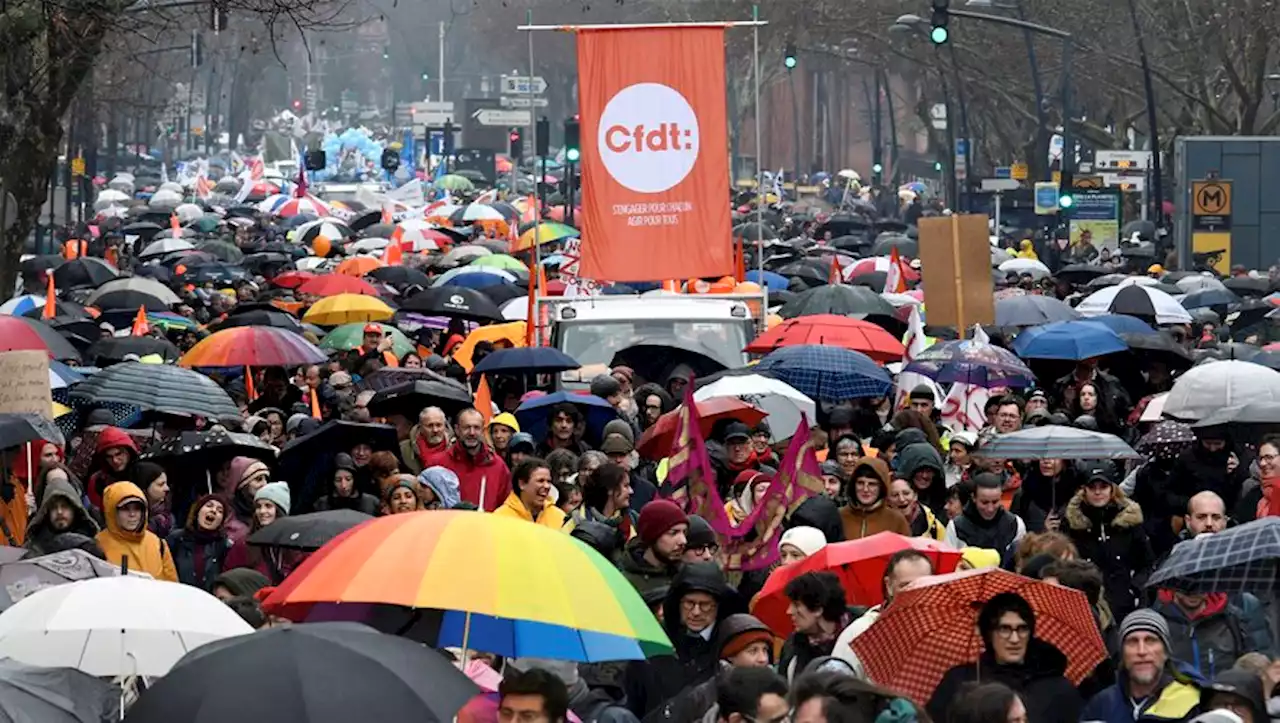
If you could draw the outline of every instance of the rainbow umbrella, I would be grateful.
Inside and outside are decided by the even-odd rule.
[[[203,339],[188,351],[177,363],[184,367],[236,367],[245,366],[264,367],[293,366],[324,363],[327,359],[326,354],[297,333],[282,328],[263,326],[240,326],[223,329]]]
[[[335,326],[348,323],[382,321],[389,319],[394,315],[394,311],[376,297],[347,293],[343,293],[325,298],[313,305],[302,318],[304,322],[325,326]]]
[[[549,243],[581,235],[580,231],[563,223],[549,222],[544,222],[535,227],[528,229],[519,237],[516,250],[525,250],[534,246],[535,232],[538,245]]]
[[[328,333],[320,343],[320,349],[332,349],[345,351],[359,348],[363,343],[363,337],[364,323],[352,323],[339,326]],[[384,324],[378,324],[384,335],[389,334],[393,341],[392,351],[397,357],[401,357],[410,352],[416,350],[416,345],[396,327]]]
[[[565,533],[521,520],[467,511],[428,511],[377,518],[344,532],[313,554],[274,590],[263,606],[275,614],[302,620],[319,604],[387,605],[443,611],[435,647],[458,646],[515,657],[538,657],[585,662],[634,659],[673,653],[669,638],[632,586],[609,560]]]

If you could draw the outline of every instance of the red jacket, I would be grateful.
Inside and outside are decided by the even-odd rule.
[[[101,510],[103,502],[102,496],[104,488],[117,481],[130,481],[131,467],[138,457],[139,450],[132,437],[119,428],[108,426],[101,430],[97,439],[93,461],[94,471],[88,481],[86,491],[92,504]],[[103,456],[107,449],[122,447],[130,451],[130,465],[119,477],[108,469]]]
[[[461,500],[479,506],[483,511],[491,512],[502,506],[511,489],[511,474],[503,459],[485,444],[477,458],[472,458],[459,442],[455,441],[442,452],[437,453],[422,461],[424,469],[434,466],[442,466],[454,472],[458,477]],[[484,487],[483,504],[480,499],[482,483]]]

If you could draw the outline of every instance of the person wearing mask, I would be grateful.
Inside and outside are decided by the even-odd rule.
[[[177,582],[178,578],[169,546],[166,542],[148,530],[146,525],[147,507],[145,495],[138,487],[130,482],[117,482],[108,486],[103,492],[104,512],[106,519],[106,528],[97,534],[96,539],[108,561],[116,565],[127,564],[129,570],[148,573],[155,579]]]
[[[1077,723],[1082,705],[1079,694],[1073,684],[1064,677],[1067,663],[1066,656],[1056,647],[1036,637],[1036,616],[1026,600],[1014,593],[1000,593],[983,604],[978,616],[978,628],[985,648],[977,663],[963,663],[950,669],[943,677],[926,707],[930,716],[942,721],[965,684],[975,681],[1003,683],[1019,694],[1028,706],[1027,720],[1039,723]]]
[[[297,556],[288,551],[248,544],[247,537],[234,542],[224,561],[224,571],[243,567],[255,569],[268,577],[275,584],[279,584],[289,573],[297,562]],[[290,511],[291,499],[289,488],[286,482],[272,482],[261,487],[255,495],[253,523],[250,530],[250,534],[268,526],[288,515]]]
[[[487,441],[496,453],[506,459],[508,446],[512,437],[520,431],[519,425],[512,413],[502,413],[494,416],[487,425]]]
[[[174,521],[170,506],[170,490],[165,470],[157,464],[146,461],[138,461],[134,467],[135,483],[144,491],[148,504],[148,529],[162,539],[166,539],[174,526]]]
[[[1065,530],[1078,550],[1079,558],[1094,563],[1103,574],[1107,601],[1113,617],[1121,619],[1140,605],[1141,591],[1137,581],[1145,576],[1154,562],[1154,556],[1142,525],[1142,509],[1121,492],[1116,482],[1113,464],[1099,464],[1087,473],[1085,485],[1070,499],[1064,514]]]
[[[475,505],[483,511],[493,511],[502,505],[511,491],[511,473],[502,459],[483,442],[483,416],[473,408],[467,408],[457,413],[455,429],[458,438],[443,451],[425,460],[424,466],[441,466],[450,470],[458,477],[461,500]]]
[[[1027,533],[1023,519],[1002,507],[1002,481],[998,475],[985,472],[974,476],[974,495],[961,514],[948,522],[945,541],[954,548],[959,549],[970,546],[996,550],[1004,561],[1011,559],[1016,544]]]
[[[119,428],[108,426],[99,432],[90,469],[92,470],[87,482],[87,491],[92,506],[103,510],[103,493],[106,487],[116,482],[133,480],[133,468],[140,452],[132,437]]]
[[[513,473],[512,490],[502,506],[494,514],[499,516],[523,520],[558,530],[563,529],[566,517],[563,511],[548,500],[552,487],[551,472],[545,461],[537,458],[523,460]]]
[[[881,532],[888,531],[907,536],[911,536],[911,528],[901,512],[886,504],[888,494],[890,475],[888,465],[878,458],[864,457],[858,461],[845,490],[845,496],[848,502],[840,511],[845,540],[856,540]]]
[[[941,541],[945,539],[946,526],[940,522],[929,508],[920,504],[918,496],[913,486],[905,480],[898,478],[891,481],[887,501],[888,506],[902,514],[907,521],[910,528],[911,536],[924,537]]]
[[[926,442],[921,442],[898,448],[896,456],[895,475],[909,482],[915,490],[921,504],[925,505],[939,518],[945,515],[946,496],[947,492],[945,473],[941,456],[934,447]]]
[[[790,601],[788,612],[795,630],[784,644],[780,655],[778,669],[789,681],[793,681],[812,659],[832,655],[837,636],[852,622],[847,606],[846,594],[838,578],[833,572],[806,572],[788,582],[783,592]]]
[[[27,531],[25,546],[31,556],[39,556],[53,553],[62,548],[55,543],[58,536],[68,533],[75,533],[91,539],[98,535],[100,528],[84,507],[79,490],[73,485],[60,468],[54,467],[49,470],[40,505],[31,518]]]
[[[720,567],[711,561],[684,565],[673,579],[663,603],[663,625],[674,648],[674,655],[657,656],[646,661],[631,661],[624,674],[627,705],[636,716],[643,719],[686,688],[700,684],[712,678],[719,670],[719,654],[714,642],[717,624],[743,607],[736,591],[728,584]]]
[[[379,502],[377,497],[357,491],[355,477],[357,467],[349,454],[339,453],[335,456],[334,465],[335,469],[329,493],[315,501],[315,511],[326,511],[340,509],[352,509],[375,517],[379,512]]]
[[[859,678],[866,678],[865,669],[851,647],[853,640],[870,628],[891,604],[897,593],[916,580],[934,574],[932,562],[923,552],[912,549],[905,549],[894,553],[887,562],[882,580],[882,587],[884,594],[884,602],[869,609],[860,617],[853,621],[840,632],[833,647],[831,655],[848,663]]]
[[[1115,683],[1093,696],[1084,707],[1079,720],[1087,721],[1172,723],[1191,719],[1200,709],[1202,692],[1198,684],[1175,666],[1172,655],[1171,634],[1165,619],[1158,613],[1143,607],[1130,613],[1119,623],[1120,651],[1120,669]]]
[[[438,466],[426,468],[418,477],[418,493],[421,499],[423,509],[431,510],[438,509],[452,509],[460,503],[459,481],[456,475],[451,470]]]
[[[231,547],[231,543],[224,530],[229,505],[218,494],[207,494],[200,497],[189,509],[185,526],[171,532],[167,541],[180,582],[210,591],[223,569],[225,558]]]
[[[256,493],[270,481],[270,470],[264,462],[248,457],[235,457],[229,462],[218,489],[225,499],[231,499],[230,519],[226,522],[227,533],[234,543],[239,541],[248,535],[254,519],[254,501]]]
[[[564,402],[552,407],[548,414],[548,429],[547,436],[539,446],[538,450],[539,456],[545,458],[552,452],[558,449],[566,449],[578,457],[589,449],[578,437],[579,427],[585,423],[582,413],[575,404]]]
[[[427,466],[426,461],[445,452],[449,444],[448,431],[445,413],[438,407],[431,406],[423,409],[419,414],[417,424],[410,428],[407,439],[400,443],[400,456],[409,472],[418,474]]]
[[[682,561],[686,546],[689,518],[681,508],[670,500],[661,499],[653,501],[641,511],[636,524],[636,537],[626,543],[619,559],[618,566],[621,572],[642,596],[649,590],[671,585]]]
[[[414,476],[406,474],[397,474],[392,482],[385,487],[382,496],[381,510],[383,515],[390,515],[410,513],[423,509],[418,489],[419,485],[417,480]]]
[[[776,677],[771,668],[773,661],[773,633],[764,623],[750,614],[738,613],[727,616],[716,626],[714,644],[720,659],[720,674],[698,685],[689,687],[663,704],[661,708],[646,716],[645,721],[649,723],[664,721],[714,721],[718,719],[717,697],[727,672],[736,669],[766,669]],[[778,677],[778,682],[782,685],[785,696],[785,681]]]

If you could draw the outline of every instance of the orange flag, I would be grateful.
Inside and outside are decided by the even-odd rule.
[[[392,224],[393,215],[392,211],[392,207],[390,203],[383,203],[381,211],[381,223],[389,225]]]
[[[175,213],[171,215],[170,221],[172,233],[174,238],[181,238],[181,224],[178,216]]]
[[[548,283],[544,266],[539,265],[537,269],[537,278],[538,288],[537,290],[539,295],[546,295]]]
[[[319,404],[318,394],[318,390],[313,389],[309,391],[310,399],[311,415],[314,419],[321,420],[322,416]]]
[[[891,250],[889,266],[886,276],[886,281],[884,291],[892,293],[904,293],[907,289],[903,271],[903,265],[897,247],[893,247]]]
[[[386,247],[383,258],[384,264],[388,266],[398,266],[402,264],[403,258],[403,252],[402,247],[399,242],[394,241]]]
[[[481,413],[486,425],[493,414],[491,398],[491,393],[486,375],[481,375],[481,379],[473,396],[473,405],[477,411]]]
[[[744,282],[746,270],[745,267],[745,239],[735,239],[735,278],[737,282]]]
[[[537,281],[538,275],[534,273],[531,267],[528,284],[527,293],[527,314],[526,318],[527,324],[525,345],[531,348],[534,344],[536,324],[536,307]]]
[[[843,281],[842,270],[836,257],[833,257],[831,263],[828,282],[830,284],[838,284]]]
[[[143,336],[149,333],[150,329],[147,319],[145,307],[140,306],[135,316],[132,327],[131,336]]]
[[[46,300],[42,316],[43,319],[52,319],[56,314],[56,293],[54,276],[52,269],[46,272],[47,278]]]
[[[245,376],[245,386],[247,399],[251,402],[257,399],[257,395],[254,380],[253,373],[251,367],[245,366],[244,372]]]

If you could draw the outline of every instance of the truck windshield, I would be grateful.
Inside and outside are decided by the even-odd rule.
[[[729,368],[740,367],[747,361],[742,349],[748,344],[747,331],[751,322],[741,319],[707,320],[636,319],[612,321],[561,321],[557,323],[559,348],[584,366],[609,365],[615,354],[630,347],[645,344],[656,344],[672,346],[701,354]]]

